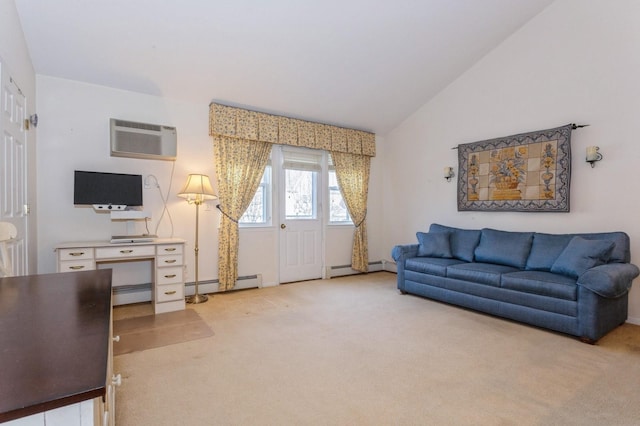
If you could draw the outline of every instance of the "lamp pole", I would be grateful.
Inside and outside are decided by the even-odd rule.
[[[186,303],[195,304],[206,302],[208,299],[208,295],[200,295],[198,291],[199,281],[198,268],[199,270],[199,261],[198,257],[199,253],[199,208],[203,201],[200,194],[198,194],[193,202],[196,206],[196,221],[195,242],[195,246],[194,250],[195,256],[195,291],[194,295],[186,297]]]

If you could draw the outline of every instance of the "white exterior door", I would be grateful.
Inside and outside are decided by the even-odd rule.
[[[0,92],[1,111],[0,126],[1,137],[0,142],[0,221],[10,222],[17,227],[17,238],[7,244],[8,253],[12,263],[14,275],[26,275],[28,270],[27,243],[28,239],[27,230],[27,172],[26,168],[27,154],[25,120],[26,116],[25,103],[25,98],[4,65],[0,62],[1,85]]]
[[[321,166],[322,154],[311,150],[283,148],[283,164],[280,170],[279,186],[280,250],[280,283],[284,283],[321,278],[323,264],[322,257],[322,209],[320,205],[320,196]]]

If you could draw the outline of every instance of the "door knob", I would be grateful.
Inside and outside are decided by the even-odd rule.
[[[282,229],[285,229],[286,227],[286,223],[285,225],[284,223],[280,225],[281,230]]]

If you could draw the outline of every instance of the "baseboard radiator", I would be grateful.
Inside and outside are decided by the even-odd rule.
[[[120,305],[145,302],[151,301],[152,289],[152,283],[144,283],[141,284],[113,286],[112,295],[113,293],[113,306]]]
[[[359,274],[362,273],[351,268],[351,265],[334,265],[326,268],[326,279],[343,276]],[[384,270],[383,267],[383,261],[374,261],[368,263],[368,272],[375,272]]]
[[[113,305],[119,305],[146,302],[151,301],[152,287],[152,283],[144,283],[140,284],[113,286]],[[240,290],[252,288],[262,288],[262,274],[251,275],[239,277],[233,290]],[[219,279],[200,281],[198,291],[201,294],[215,293],[219,291]],[[185,295],[192,295],[195,291],[195,282],[187,282],[185,285]]]
[[[232,290],[241,290],[253,288],[262,288],[262,276],[260,273],[255,275],[251,275],[238,277],[235,285]],[[198,293],[203,294],[215,293],[219,292],[219,280],[217,279],[209,280],[199,281],[199,286]],[[185,295],[192,295],[195,291],[195,282],[187,282],[185,285]]]

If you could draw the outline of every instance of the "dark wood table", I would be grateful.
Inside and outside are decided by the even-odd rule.
[[[0,278],[0,423],[105,395],[111,319],[111,269]]]

